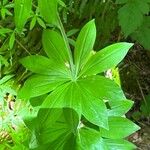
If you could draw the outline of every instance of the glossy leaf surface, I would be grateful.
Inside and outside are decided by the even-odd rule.
[[[133,144],[125,140],[121,139],[114,140],[110,139],[104,139],[104,143],[107,145],[108,149],[109,150],[132,150],[136,149],[136,146]]]
[[[100,73],[107,70],[108,69],[115,67],[125,56],[130,48],[134,45],[130,43],[121,42],[123,43],[117,43],[109,46],[101,50],[92,56],[87,63],[81,72],[81,74],[87,75],[91,75],[95,74]]]
[[[109,130],[103,129],[100,130],[102,137],[110,138],[111,139],[119,139],[124,138],[128,136],[136,131],[140,129],[138,126],[126,118],[120,117],[109,117],[108,123],[109,125]]]
[[[122,116],[128,112],[131,108],[134,102],[129,100],[125,100],[119,101],[115,100],[117,101],[111,101],[110,104],[111,108],[108,112],[109,116]]]
[[[41,74],[42,75],[46,75],[59,76],[69,78],[69,71],[67,67],[66,68],[65,64],[61,64],[61,65],[56,63],[52,61],[48,58],[40,55],[31,55],[33,56],[28,56],[20,60],[21,64],[27,68],[29,70],[35,73]]]
[[[66,64],[64,63],[69,63],[69,51],[65,44],[64,40],[63,39],[60,34],[55,31],[51,30],[44,30],[43,35],[43,46],[45,51],[49,58],[56,62],[61,63],[59,64],[63,63]]]
[[[93,48],[96,37],[96,29],[95,24],[93,19],[92,21],[88,22],[81,30],[78,36],[75,46],[75,54],[74,52],[75,63],[77,71],[81,68],[79,67],[83,67],[83,66],[87,61]]]
[[[87,119],[91,122],[99,126],[106,128],[108,128],[107,119],[107,110],[104,102],[101,100],[91,95],[77,83],[71,82],[73,83],[68,83],[58,87],[59,88],[56,88],[54,92],[53,92],[47,97],[42,105],[43,108],[58,108],[67,107],[72,108],[77,111],[77,112],[79,115],[79,117],[82,113],[85,117]]]
[[[58,86],[68,81],[70,79],[64,78],[63,78],[55,76],[50,76],[52,77],[45,75],[46,76],[40,75],[33,75],[35,76],[31,76],[25,83],[23,87],[20,91],[19,94],[22,98],[26,98],[26,99],[39,96],[50,92],[56,88]]]

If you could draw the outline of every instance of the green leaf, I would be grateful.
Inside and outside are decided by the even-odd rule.
[[[79,125],[79,119],[77,115],[73,110],[69,109],[40,109],[40,110],[37,117],[29,120],[25,120],[26,125],[27,125],[32,133],[32,137],[29,145],[30,149],[38,150],[47,149],[51,149],[58,150],[56,149],[65,150],[69,150],[71,146],[73,150],[85,150],[83,149],[89,150],[93,150],[97,149],[108,150],[108,149],[113,150],[115,149],[120,150],[131,150],[135,148],[135,146],[131,143],[127,141],[120,139],[115,140],[109,139],[103,139],[98,131],[88,128],[81,123]]]
[[[77,72],[78,72],[80,68],[81,70],[81,66],[82,68],[83,66],[87,61],[93,48],[96,37],[96,29],[94,20],[93,20],[89,22],[82,28],[82,30],[80,32],[75,45],[75,49],[74,56],[76,68]]]
[[[61,0],[58,0],[59,5],[63,7],[66,7],[65,3]]]
[[[75,46],[75,40],[74,40],[70,38],[68,38],[68,40],[69,44],[73,46],[74,48]]]
[[[99,132],[95,130],[88,128],[81,123],[81,121],[79,125],[79,118],[76,113],[76,112],[71,109],[66,108],[64,109],[40,109],[36,118],[28,119],[24,120],[27,126],[30,130],[32,134],[32,137],[29,143],[29,148],[31,149],[38,150],[49,149],[58,150],[56,149],[65,150],[70,150],[70,146],[72,150],[85,150],[83,149],[89,150],[93,150],[97,149],[108,150],[106,145]]]
[[[49,71],[50,73],[52,69],[51,70],[52,63],[48,58],[40,55],[31,55],[33,56],[28,56],[23,58],[20,60],[21,64],[29,70],[35,73],[47,75],[49,75]]]
[[[6,12],[7,8],[6,10],[3,6],[1,9],[1,15],[3,20],[4,20],[6,16]]]
[[[118,100],[114,101],[110,101],[110,103],[111,109],[109,110],[108,111],[109,116],[122,116],[129,111],[133,104],[133,101],[128,100],[116,101]]]
[[[109,126],[109,130],[104,129],[102,128],[101,127],[100,132],[102,136],[103,137],[104,137],[112,139],[119,139],[124,138],[130,135],[136,131],[140,129],[141,128],[126,118],[120,117],[109,117],[108,121],[109,123],[108,122]]]
[[[143,0],[144,1],[138,0],[131,0],[133,1],[128,1],[128,3],[124,5],[124,6],[119,9],[118,14],[119,23],[122,29],[122,30],[126,37],[132,33],[136,31],[136,29],[142,25],[143,21],[144,14],[148,14],[149,10],[149,6],[147,2]]]
[[[67,67],[66,69],[66,67],[59,64],[55,63],[46,57],[38,55],[31,55],[33,56],[28,56],[20,60],[21,64],[29,70],[33,72],[34,73],[36,73],[44,75],[60,76],[63,77],[68,78],[70,77],[70,73],[68,69]]]
[[[15,23],[16,27],[19,32],[22,32],[23,29],[25,24],[26,24],[27,20],[30,16],[30,14],[32,6],[32,0],[15,0],[14,12],[15,14]]]
[[[71,82],[60,86],[57,88],[47,97],[42,105],[43,108],[59,108],[68,107],[73,109],[81,116],[82,113],[84,117],[92,123],[107,129],[108,128],[107,119],[107,110],[105,104],[102,100],[100,100],[89,94],[89,92],[82,88],[78,83],[74,82]]]
[[[124,42],[120,42],[122,43],[111,44],[113,45],[108,46],[95,54],[91,57],[81,72],[80,75],[91,75],[95,74],[100,73],[107,70],[108,69],[115,67],[125,56],[130,48],[134,45],[133,44]]]
[[[13,32],[10,37],[9,42],[9,48],[12,49],[14,45],[15,41],[15,32]]]
[[[15,76],[13,75],[8,75],[4,76],[1,80],[0,78],[0,85],[1,85],[8,81]]]
[[[132,5],[126,4],[126,5],[119,9],[118,13],[119,25],[120,25],[122,30],[126,37],[135,31],[142,23],[143,19],[143,15],[139,12],[134,4]]]
[[[144,1],[138,0],[133,0],[133,2],[136,6],[139,11],[143,14],[147,14],[147,16],[150,10],[149,4],[148,4],[147,0],[142,0]]]
[[[67,32],[67,37],[73,36],[75,34],[80,30],[78,29],[73,29]]]
[[[79,119],[75,111],[72,110],[67,108],[68,109],[40,109],[40,110],[37,117],[30,120],[25,120],[26,125],[27,125],[32,132],[32,134],[34,138],[32,140],[31,138],[30,148],[44,149],[44,148],[48,149],[52,149],[57,150],[55,149],[60,149],[66,144],[67,140],[73,136],[76,132],[78,123],[79,123]]]
[[[57,8],[58,0],[38,0],[38,4],[40,12],[45,21],[50,24],[58,25],[58,19]]]
[[[95,150],[95,149],[100,148],[107,150],[105,145],[104,144],[99,132],[89,128],[83,127],[78,127],[79,123],[79,118],[76,113],[76,112],[72,110],[67,108],[64,109],[40,109],[36,118],[25,120],[25,122],[28,127],[32,133],[32,137],[29,144],[29,148],[31,149],[38,150],[49,149],[58,150],[56,149],[63,150],[70,150],[70,146],[72,150],[80,149]]]
[[[12,30],[8,28],[0,28],[0,35],[5,36],[5,34],[13,32],[12,31]]]
[[[30,30],[32,30],[36,24],[37,17],[35,16],[34,16],[31,21],[30,24]]]
[[[150,50],[150,35],[149,37],[150,33],[150,17],[148,16],[147,15],[144,19],[144,21],[141,27],[135,32],[131,35],[132,39],[133,39],[140,43],[145,49]]]
[[[40,106],[48,95],[48,94],[45,94],[37,97],[30,98],[30,100],[29,99],[30,103],[34,107]],[[18,94],[19,95],[19,94]],[[19,96],[18,96],[19,97]],[[26,98],[26,97],[25,98]]]
[[[150,33],[150,29],[148,28],[144,28],[136,32],[132,35],[133,39],[140,43],[145,49],[150,50],[150,35],[149,37]]]
[[[51,59],[56,62],[62,64],[62,62],[65,66],[65,63],[69,65],[69,51],[63,39],[60,34],[59,35],[56,31],[50,30],[44,30],[42,40],[44,49],[46,53],[49,57]]]
[[[103,100],[108,100],[110,103],[114,101],[123,101],[121,100],[126,99],[124,94],[121,88],[114,82],[113,81],[102,76],[96,75],[97,76],[92,76],[84,78],[79,80],[78,83],[81,87],[81,89],[86,89],[89,93],[95,97],[99,98]]]
[[[51,94],[50,93],[48,97],[47,97],[42,105],[42,108],[61,108],[65,107],[72,108],[77,111],[78,114],[81,115],[81,102],[80,102],[82,98],[80,92],[79,94],[79,89],[78,89],[76,84],[70,82],[65,84],[64,84],[55,89]]]
[[[121,139],[114,140],[110,139],[103,139],[104,142],[107,146],[109,150],[132,150],[136,149],[136,146],[133,144],[125,140]]]
[[[6,9],[6,14],[9,16],[13,16],[13,15],[10,11]]]
[[[14,3],[9,3],[5,5],[5,8],[14,8]]]
[[[82,113],[84,117],[92,123],[96,125],[104,128],[107,129],[109,128],[108,124],[107,109],[105,103],[101,100],[93,97],[87,94],[87,96],[84,91],[85,96],[84,94],[84,96],[86,97],[82,98],[83,103],[82,101]]]
[[[106,144],[104,143],[102,138],[100,134],[98,134],[100,133],[94,130],[89,128],[84,127],[80,129],[79,128],[79,132],[77,138],[77,146],[78,148],[76,149],[83,150],[108,150]]]
[[[44,27],[42,28],[46,29],[46,26],[44,22],[41,18],[40,19],[38,16],[37,21],[41,27]]]
[[[64,83],[67,81],[68,81],[68,79],[55,76],[38,75],[34,75],[32,76],[28,79],[27,80],[24,85],[20,92],[19,93],[19,97],[23,99],[30,99],[28,98],[39,96],[50,92],[54,90],[55,88]]]

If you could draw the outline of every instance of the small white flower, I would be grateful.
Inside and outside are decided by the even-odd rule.
[[[80,121],[77,128],[79,129],[84,127],[84,124]]]
[[[70,64],[67,62],[65,62],[65,66],[68,68],[70,68]]]

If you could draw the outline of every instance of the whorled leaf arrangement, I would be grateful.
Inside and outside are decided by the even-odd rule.
[[[119,148],[132,149],[133,145],[122,139],[126,137],[139,129],[139,127],[124,117],[123,116],[132,106],[133,102],[126,99],[120,87],[112,81],[98,74],[117,65],[124,57],[133,44],[127,43],[120,43],[114,44],[103,49],[92,55],[92,51],[96,35],[95,22],[92,20],[83,27],[77,39],[75,47],[74,56],[72,53],[71,57],[74,57],[74,65],[69,64],[72,60],[69,60],[71,52],[65,45],[64,40],[58,32],[48,29],[44,30],[43,35],[43,46],[48,57],[42,56],[40,55],[28,56],[22,59],[21,62],[26,68],[34,73],[26,82],[24,86],[20,92],[20,96],[27,99],[49,93],[48,95],[42,104],[39,113],[42,117],[37,116],[36,121],[39,122],[40,130],[35,132],[38,133],[41,129],[46,130],[36,135],[37,139],[41,138],[45,141],[41,141],[40,148],[44,144],[46,147],[54,144],[55,150],[59,142],[62,147],[70,144],[69,140],[75,140],[74,144],[82,149],[86,148],[91,150],[96,148],[103,147],[103,149],[113,149],[113,145]],[[62,116],[57,121],[57,113],[52,115],[51,114],[45,115],[53,110],[62,111],[62,108],[69,108],[75,110],[77,114],[71,114],[69,119],[67,116],[65,121]],[[91,128],[86,127],[82,121],[82,116],[89,122],[97,126],[100,129],[97,131]],[[62,125],[52,125],[50,118],[48,117],[54,116],[54,124],[60,123]],[[47,141],[48,136],[51,136],[50,141]],[[58,127],[64,129],[63,130],[55,128]],[[77,118],[77,122],[73,120]],[[69,115],[70,111],[66,114]],[[57,131],[58,135],[54,132]],[[40,119],[42,121],[42,127]],[[48,120],[51,123],[47,123]],[[34,128],[36,128],[36,122]],[[71,125],[73,125],[73,130],[71,126]]]
[[[81,30],[75,44],[74,53],[71,50],[62,28],[57,23],[61,20],[56,21],[56,17],[54,25],[56,22],[61,31],[62,35],[57,30],[45,29],[42,36],[43,47],[48,57],[39,55],[34,55],[28,56],[22,59],[21,60],[22,65],[34,73],[25,83],[23,87],[20,91],[19,96],[22,99],[31,99],[38,96],[40,101],[40,96],[45,95],[44,103],[40,102],[39,101],[40,109],[37,116],[29,120],[25,120],[26,125],[28,126],[32,133],[31,140],[29,143],[29,149],[34,149],[41,150],[45,149],[59,150],[63,149],[65,150],[70,149],[105,150],[111,150],[115,149],[126,150],[134,149],[136,146],[123,139],[139,129],[139,127],[123,116],[131,107],[133,103],[132,101],[126,99],[120,87],[111,80],[104,77],[100,74],[109,69],[117,65],[125,56],[133,44],[124,42],[111,45],[97,52],[93,53],[93,48],[96,36],[96,29],[94,20],[87,23]]]

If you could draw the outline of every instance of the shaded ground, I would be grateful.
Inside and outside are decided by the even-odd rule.
[[[145,50],[141,47],[139,45],[135,45],[134,49],[130,51],[125,60],[123,65],[121,65],[120,69],[120,73],[122,85],[123,90],[124,90],[127,97],[128,98],[134,100],[135,104],[131,111],[127,114],[128,119],[129,118],[138,124],[141,128],[141,130],[135,133],[129,137],[129,140],[136,144],[138,146],[138,150],[150,150],[150,106],[147,101],[146,97],[150,92],[150,52]],[[143,105],[143,108],[140,106]]]
[[[141,125],[141,130],[133,134],[129,137],[129,140],[137,145],[138,149],[137,147],[137,150],[150,150],[150,123],[149,125],[143,124],[145,125]]]

